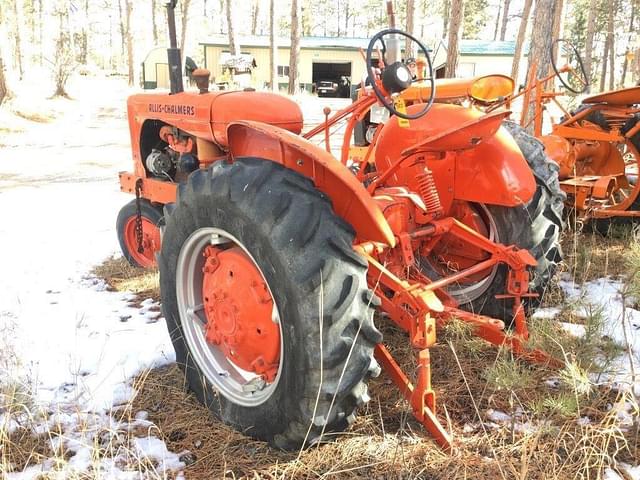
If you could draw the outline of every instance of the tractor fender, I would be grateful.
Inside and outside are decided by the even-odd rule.
[[[329,153],[305,139],[281,128],[256,121],[239,121],[229,124],[227,131],[228,145],[230,161],[242,157],[258,157],[278,163],[311,179],[317,188],[331,199],[334,211],[354,228],[358,241],[375,241],[394,247],[396,242],[392,231],[379,206],[363,186],[349,170]]]
[[[483,141],[471,149],[459,152],[456,159],[454,196],[458,199],[473,202],[511,207],[523,205],[530,201],[536,190],[536,182],[530,167],[514,139],[504,127],[500,127],[493,136]]]
[[[381,171],[385,170],[404,154],[408,154],[417,160],[425,154],[419,151],[411,154],[413,150],[421,150],[420,146],[430,138],[436,140],[426,148],[435,158],[427,158],[427,164],[433,173],[443,205],[449,205],[453,199],[511,207],[525,204],[533,197],[536,187],[533,173],[515,141],[504,127],[500,126],[502,113],[489,114],[470,108],[447,104],[434,104],[425,116],[411,121],[409,127],[405,128],[393,117],[385,124],[378,138],[375,154],[376,167]],[[408,186],[414,191],[420,191],[415,178],[422,172],[416,170],[418,163],[408,160],[406,165],[389,177],[387,184],[394,186]],[[414,113],[424,107],[420,103],[407,107],[408,113]]]

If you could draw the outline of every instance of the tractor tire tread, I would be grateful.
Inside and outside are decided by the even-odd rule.
[[[218,162],[208,169],[195,171],[180,188],[175,208],[168,218],[160,256],[160,279],[164,312],[176,350],[178,362],[185,369],[190,386],[199,399],[227,423],[279,448],[292,449],[324,440],[324,435],[346,428],[357,407],[366,401],[366,380],[380,371],[373,356],[373,348],[382,336],[373,323],[374,296],[366,282],[367,262],[352,249],[353,229],[335,214],[327,197],[316,189],[311,180],[274,162],[252,158],[238,158],[232,163]],[[255,408],[240,407],[220,395],[210,395],[182,339],[175,297],[175,268],[181,245],[190,229],[203,227],[210,215],[225,218],[236,216],[230,222],[243,218],[252,229],[246,235],[269,239],[269,246],[263,245],[255,251],[256,261],[262,266],[260,258],[268,258],[276,277],[286,267],[286,276],[273,283],[274,297],[282,302],[281,292],[287,292],[285,305],[277,304],[282,313],[298,312],[292,318],[290,355],[296,355],[295,363],[283,365],[282,375],[295,373],[301,379],[281,378],[283,385],[297,385],[297,391],[280,392],[280,382],[274,393],[284,405],[270,406],[271,399]],[[248,411],[273,408],[274,412],[258,415]],[[281,328],[290,328],[284,320]]]

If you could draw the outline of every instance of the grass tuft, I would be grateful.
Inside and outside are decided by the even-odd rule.
[[[533,385],[535,381],[530,369],[524,366],[520,361],[514,360],[505,355],[501,355],[493,364],[486,368],[482,374],[488,385],[497,390],[511,391],[529,388]]]

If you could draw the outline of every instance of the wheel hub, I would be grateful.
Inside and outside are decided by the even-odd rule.
[[[222,350],[227,359],[243,369],[261,375],[266,382],[273,382],[277,374],[280,357],[280,335],[279,326],[274,317],[274,302],[263,276],[252,260],[241,248],[236,246],[225,249],[214,246],[207,246],[203,253],[204,257],[202,295],[206,318],[205,335],[207,342]]]
[[[131,217],[125,226],[125,241],[130,254],[135,261],[141,266],[147,268],[154,267],[156,262],[155,258],[155,254],[159,251],[161,242],[159,228],[151,221],[145,217],[141,217],[142,235],[142,243],[143,251],[139,253],[135,225],[135,217]]]

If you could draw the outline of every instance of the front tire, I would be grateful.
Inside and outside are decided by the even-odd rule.
[[[314,187],[310,180],[273,162],[245,157],[232,163],[218,162],[208,169],[195,171],[180,188],[175,206],[167,206],[166,228],[159,258],[162,307],[176,352],[177,362],[184,369],[189,386],[201,402],[226,423],[255,438],[264,440],[279,448],[292,449],[322,440],[324,433],[343,430],[353,420],[356,408],[368,400],[366,380],[380,371],[373,357],[373,346],[382,339],[373,322],[373,303],[376,299],[366,284],[366,262],[352,250],[353,229],[333,213],[330,201]],[[211,365],[205,365],[207,352],[194,352],[184,333],[193,335],[194,330],[186,322],[212,322],[208,317],[194,319],[184,314],[185,310],[177,281],[191,283],[195,293],[202,283],[202,269],[195,263],[192,278],[186,278],[180,269],[188,249],[194,250],[192,239],[208,229],[223,232],[248,253],[265,280],[279,313],[280,356],[277,376],[263,388],[272,389],[258,401],[251,402],[230,394],[211,375]],[[221,353],[218,345],[205,346],[219,358]],[[248,320],[239,317],[237,326],[246,328]]]
[[[123,256],[132,266],[143,268],[153,268],[157,267],[156,255],[160,248],[161,241],[160,230],[164,216],[161,208],[153,205],[148,200],[141,198],[140,205],[142,232],[142,252],[138,252],[138,241],[136,233],[136,226],[137,208],[135,199],[126,204],[119,212],[116,223],[116,231]]]

